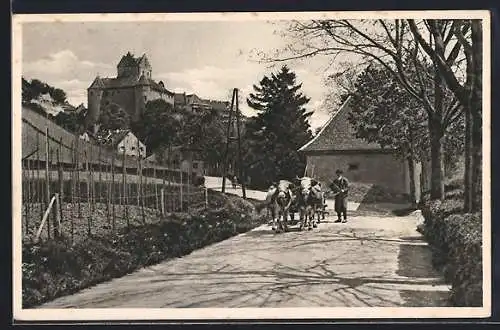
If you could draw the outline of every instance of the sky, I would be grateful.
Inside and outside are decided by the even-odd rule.
[[[152,78],[158,81],[163,81],[167,89],[177,92],[196,93],[199,97],[230,101],[232,88],[238,88],[243,99],[251,92],[253,84],[257,84],[263,76],[279,69],[257,61],[256,50],[268,53],[288,42],[275,32],[280,29],[280,23],[271,23],[264,21],[176,21],[169,22],[40,22],[23,24],[23,45],[22,72],[26,79],[39,79],[55,87],[64,89],[71,104],[87,103],[86,90],[97,75],[104,77],[116,77],[116,66],[121,57],[129,51],[137,56],[146,54],[152,66]],[[331,109],[327,109],[323,102],[329,90],[323,81],[329,73],[326,59],[319,57],[311,59],[286,63],[297,75],[298,82],[302,82],[302,92],[311,99],[307,107],[313,114],[309,123],[313,129],[319,127],[328,120]],[[247,115],[256,114],[243,101],[240,106],[243,113]]]

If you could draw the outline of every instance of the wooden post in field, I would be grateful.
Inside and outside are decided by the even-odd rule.
[[[162,187],[160,193],[161,191],[161,215],[164,216],[165,214],[165,196],[164,187]]]
[[[70,185],[71,193],[71,209],[75,208],[75,204],[74,202],[76,186],[75,167],[77,163],[75,145],[74,141],[72,141],[71,146],[72,159],[72,163],[73,167],[71,173],[71,187]],[[71,226],[70,232],[71,240],[72,245],[74,242],[74,216],[72,212],[70,216]],[[75,134],[75,139],[79,139],[78,138]]]
[[[48,127],[46,127],[45,152],[45,177],[46,191],[45,189],[46,197],[46,207],[47,209],[50,202],[50,187],[49,166],[50,157],[49,152],[49,138],[48,131],[49,133]],[[50,240],[51,235],[50,234],[50,221],[48,221],[47,224],[47,231],[48,237]]]
[[[153,169],[154,185],[155,200],[156,210],[159,211],[159,207],[158,192],[158,186],[156,174],[156,165],[153,165]]]
[[[49,158],[49,163],[50,167],[49,174],[49,184],[52,188],[52,183],[54,182],[55,183],[55,180],[53,180],[53,169],[52,169],[54,162],[54,148],[50,149]],[[57,228],[57,214],[58,210],[54,207],[52,214],[52,224],[53,236],[54,238],[58,237]],[[56,186],[58,184],[54,184],[54,189],[50,191],[57,190]]]
[[[47,209],[45,211],[40,225],[35,236],[34,241],[36,243],[38,242],[43,228],[45,223],[45,222],[49,222],[47,220],[52,210],[53,205],[55,201],[55,195],[49,202]]]
[[[140,146],[138,138],[137,140],[137,156],[138,160],[139,180],[140,199],[141,203],[140,208],[141,212],[142,222],[144,224],[146,223],[144,209],[145,196],[144,195],[144,190],[142,182],[143,178],[142,177],[142,166],[141,161]]]
[[[55,214],[54,231],[55,235],[53,236],[57,237],[61,236],[61,216],[62,212],[61,207],[61,201],[59,193],[55,193]]]
[[[98,200],[97,198],[98,203],[102,203],[101,198],[102,200],[102,193],[103,189],[102,184],[102,166],[101,151],[101,147],[99,144],[98,149],[98,183],[96,188],[97,192]]]
[[[78,216],[78,221],[82,221],[81,205],[81,201],[82,195],[81,190],[80,171],[80,145],[78,137],[76,139],[76,164],[75,162],[76,170],[76,184],[77,186],[76,193]]]
[[[208,189],[205,185],[204,189],[205,195],[205,205],[208,209]]]
[[[60,205],[59,212],[60,212],[59,217],[61,222],[63,222],[63,217],[62,210],[64,193],[63,192],[64,188],[64,184],[63,171],[61,161],[61,155],[60,150],[61,152],[61,148],[60,146],[58,151],[57,149],[57,156],[58,172],[59,192]],[[58,145],[61,146],[61,145],[62,144]]]
[[[127,228],[130,228],[130,220],[128,214],[128,203],[126,181],[126,174],[127,176],[126,169],[125,160],[126,156],[125,153],[125,149],[124,147],[123,154],[123,163],[122,161],[123,169],[123,175],[122,179],[123,185],[123,194],[125,209],[125,216],[127,224]]]
[[[88,157],[89,157],[88,152],[88,145],[87,145],[84,152],[84,157],[86,162],[87,178],[86,191],[87,189],[87,201],[89,213],[88,215],[87,222],[88,227],[87,228],[89,238],[92,234],[92,217],[91,196],[91,191],[90,187],[91,181],[91,170],[90,172]]]
[[[163,193],[163,197],[161,198],[163,198],[162,202],[161,206],[162,204],[163,215],[165,212],[164,213],[165,209],[165,205],[164,192],[166,186],[165,183],[165,176],[168,174],[164,172],[163,174],[162,187]]]
[[[106,162],[105,168],[105,172],[106,196],[106,217],[108,225],[111,224],[110,206],[111,196],[111,182],[109,176],[108,178],[108,174],[111,170],[108,172],[108,165]]]
[[[141,207],[140,206],[141,195],[142,179],[142,173],[140,161],[140,157],[138,155],[137,158],[137,164],[136,175],[137,173],[136,184],[137,192],[136,196],[137,202],[137,208]],[[137,146],[139,146],[138,140],[137,142]],[[138,178],[138,182],[137,180]]]
[[[26,209],[27,211],[27,215],[25,221],[25,230],[26,234],[29,234],[29,225],[30,223],[29,219],[31,211],[30,209],[32,204],[32,199],[31,201],[32,195],[32,180],[30,166],[30,159],[26,159],[26,167],[28,180],[27,191],[27,199],[26,203],[27,207]]]
[[[89,157],[90,159],[87,163],[87,167],[89,175],[90,183],[90,188],[89,186],[90,194],[90,201],[89,199],[90,207],[90,214],[91,212],[92,216],[95,209],[94,201],[95,202],[94,178],[94,174],[93,167],[94,163],[93,154],[93,145],[89,143],[88,149],[89,148],[90,149],[89,153]]]
[[[180,170],[180,207],[181,213],[183,210],[183,176],[182,167]]]
[[[41,171],[40,162],[40,140],[39,138],[40,134],[37,130],[36,135],[36,140],[37,148],[36,150],[37,160],[35,168],[36,170],[36,182],[35,186],[36,190],[36,200],[39,204],[40,216],[40,221],[42,220],[44,211],[43,209],[44,201],[42,197],[43,195],[43,188],[41,184],[40,175],[40,169]]]
[[[114,202],[115,194],[115,177],[114,172],[115,174],[114,152],[111,155],[111,181],[110,198],[112,205],[112,214],[111,212],[112,220],[112,230],[114,234],[115,232],[115,223],[116,225],[115,216],[115,200]],[[121,189],[118,189],[118,195],[120,190]]]

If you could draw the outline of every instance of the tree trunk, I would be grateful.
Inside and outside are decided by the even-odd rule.
[[[472,208],[472,201],[473,197],[472,192],[472,175],[471,166],[472,162],[471,151],[471,128],[472,124],[471,115],[471,110],[469,105],[468,107],[464,107],[465,119],[464,150],[465,148],[464,155],[464,212],[471,212]]]
[[[432,116],[429,116],[429,129],[431,144],[431,199],[435,200],[444,198],[444,137],[443,116],[444,90],[445,82],[440,73],[439,68],[435,65],[434,72],[434,112]]]
[[[431,187],[430,198],[433,200],[444,199],[444,136],[442,126],[440,120],[435,118],[431,118],[429,124],[431,148]]]
[[[413,157],[409,156],[407,160],[408,161],[409,179],[410,196],[410,200],[412,207],[416,207],[416,194],[415,173],[415,165]]]
[[[480,21],[472,21],[471,29],[472,45],[472,60],[474,72],[474,80],[471,98],[471,107],[470,107],[472,123],[471,128],[471,158],[472,156],[471,171],[471,207],[470,211],[477,212],[481,210],[482,200],[482,29]]]
[[[482,104],[474,104],[472,113],[471,142],[471,156],[472,160],[470,169],[471,173],[471,184],[470,188],[471,192],[471,212],[477,212],[481,210],[482,200],[482,124],[482,118],[480,110],[474,108],[480,108]]]

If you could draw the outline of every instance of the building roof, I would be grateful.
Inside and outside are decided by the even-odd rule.
[[[123,56],[122,57],[117,66],[119,67],[124,66],[128,67],[131,66],[136,66],[138,63],[138,59],[137,59],[129,52],[127,52],[127,54]]]
[[[131,87],[135,87],[141,85],[146,85],[155,90],[166,93],[174,97],[174,93],[168,90],[163,86],[152,79],[141,75],[140,77],[130,76],[119,77],[111,78],[104,78],[96,77],[96,78],[89,88],[90,89],[94,88],[97,89],[113,89]]]
[[[116,147],[129,133],[135,136],[130,130],[119,130],[121,131],[113,132],[108,136],[107,135],[105,144],[109,146]]]
[[[378,143],[370,143],[360,138],[357,138],[354,129],[348,120],[349,112],[351,111],[350,104],[350,96],[340,107],[336,113],[327,121],[315,137],[298,150],[302,152],[329,151],[352,151],[356,150],[360,151],[365,150],[383,150]]]

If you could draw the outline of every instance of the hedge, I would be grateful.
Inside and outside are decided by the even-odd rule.
[[[443,201],[426,201],[421,209],[425,220],[421,231],[433,250],[433,264],[437,269],[442,271],[446,282],[451,284],[450,301],[456,307],[478,307],[482,305],[482,213],[468,214],[463,213],[463,190],[460,194],[461,189],[456,187],[448,187],[446,197]]]
[[[217,194],[212,198],[209,207],[196,209],[189,214],[173,214],[156,223],[132,227],[130,230],[123,230],[116,235],[94,236],[73,246],[65,238],[48,241],[40,245],[29,244],[23,245],[22,267],[23,277],[22,292],[24,309],[55,299],[60,296],[71,294],[85,288],[126,274],[145,266],[151,265],[170,258],[179,257],[188,254],[194,250],[249,230],[263,223],[266,220],[256,213],[251,203],[236,197]]]

